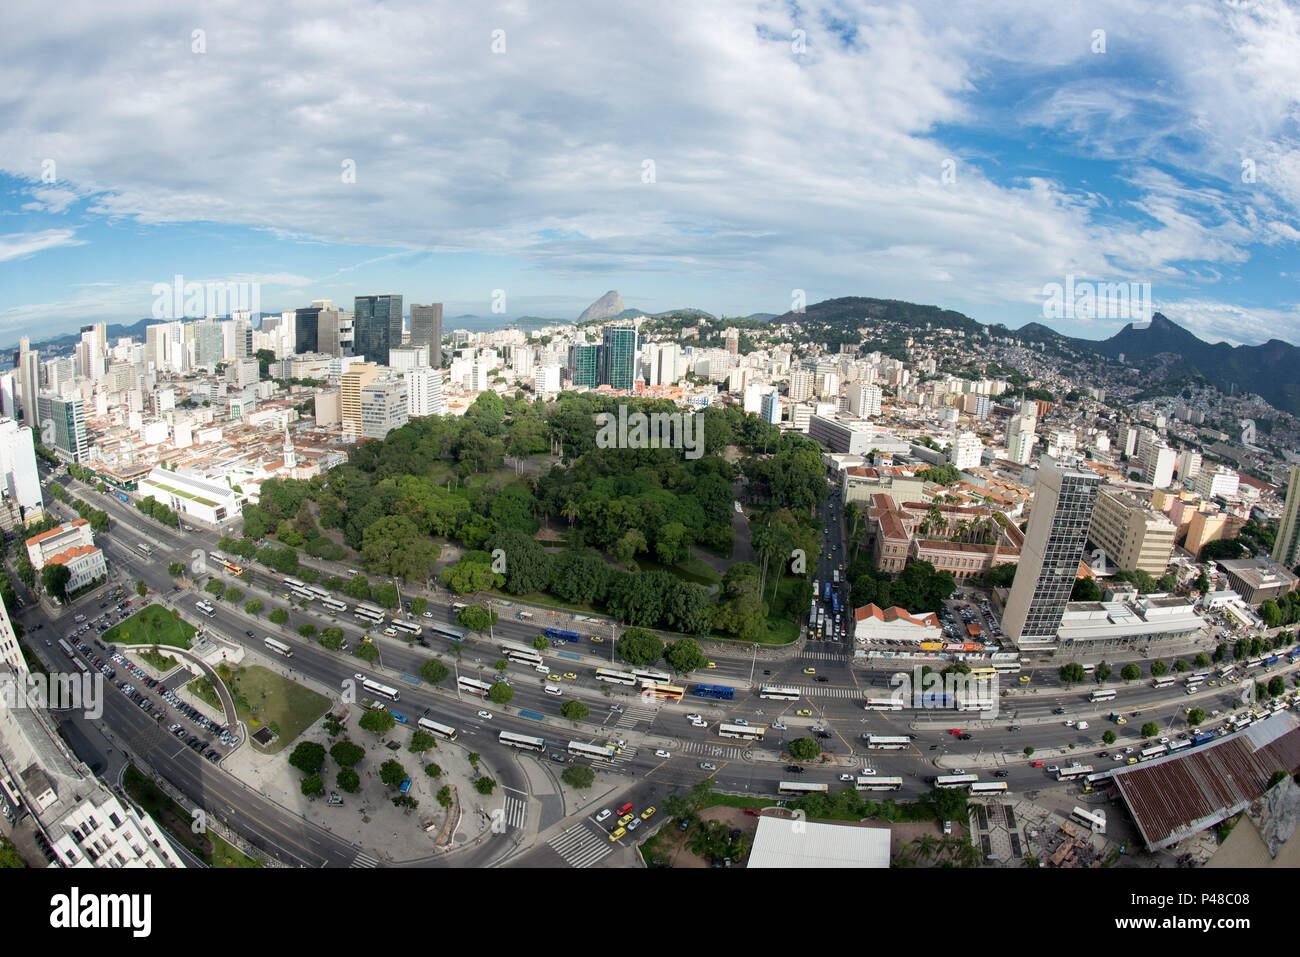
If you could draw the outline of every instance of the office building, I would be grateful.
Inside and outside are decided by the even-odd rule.
[[[1032,509],[1016,575],[1003,615],[1003,632],[1023,649],[1046,647],[1055,642],[1062,617],[1072,592],[1087,539],[1100,481],[1098,474],[1076,468],[1072,462],[1058,462],[1050,457],[1043,457],[1040,461]]]
[[[636,379],[637,335],[635,327],[628,325],[611,325],[603,327],[602,342],[598,356],[598,370],[599,384],[608,385],[615,390],[633,391]]]
[[[1294,573],[1267,557],[1236,560],[1220,560],[1216,564],[1228,579],[1231,588],[1246,602],[1256,608],[1266,600],[1275,600],[1295,589],[1300,580]]]
[[[323,306],[313,302],[311,307],[296,308],[294,316],[295,339],[294,354],[315,353],[322,351],[319,346],[319,319]]]
[[[1190,482],[1196,479],[1202,468],[1202,457],[1201,453],[1188,450],[1180,452],[1177,458],[1175,467],[1179,479],[1185,482]]]
[[[1283,511],[1272,554],[1274,561],[1288,568],[1295,568],[1300,562],[1300,466],[1291,466]]]
[[[39,429],[38,405],[37,400],[39,390],[39,352],[30,349],[29,337],[22,337],[16,362],[21,406],[21,420],[23,424],[34,429]]]
[[[790,377],[789,396],[790,400],[796,403],[805,401],[811,398],[813,393],[814,378],[813,373],[807,370],[799,370],[791,373]]]
[[[1163,443],[1155,441],[1148,446],[1143,462],[1143,480],[1158,489],[1168,488],[1172,484],[1174,467],[1177,459],[1177,453],[1172,449]]]
[[[403,319],[403,295],[398,295],[356,296],[354,310],[354,350],[371,363],[388,366],[390,348],[402,345]]]
[[[360,389],[362,436],[366,438],[383,439],[393,429],[405,426],[409,420],[409,408],[408,385],[405,380],[392,374],[374,378]]]
[[[1009,420],[1006,433],[1007,459],[1017,464],[1026,465],[1031,461],[1033,449],[1037,441],[1035,432],[1037,424],[1037,419],[1034,404],[1026,403],[1021,406],[1020,411]]]
[[[51,394],[43,393],[37,397],[37,409],[40,423],[52,423],[53,450],[62,461],[80,464],[88,460],[90,446],[85,421],[83,400],[79,394],[66,398]]]
[[[593,344],[579,344],[570,347],[569,364],[570,377],[575,388],[594,388],[598,383],[598,361],[600,346]]]
[[[156,500],[182,515],[213,525],[220,525],[228,518],[239,514],[242,505],[239,494],[228,483],[207,477],[184,466],[171,470],[159,466],[154,468],[144,477],[139,480],[138,493],[142,498],[152,495]]]
[[[340,377],[340,406],[342,430],[344,435],[354,437],[361,436],[363,430],[361,390],[379,375],[380,370],[375,363],[352,363]]]
[[[430,366],[427,345],[422,344],[390,348],[390,368],[399,373],[407,373],[417,368]]]
[[[1204,469],[1200,470],[1193,482],[1193,490],[1204,499],[1211,499],[1216,497],[1231,498],[1236,496],[1239,488],[1239,477],[1238,473],[1222,466],[1212,470]]]
[[[1165,515],[1129,494],[1117,489],[1103,488],[1097,496],[1090,527],[1089,540],[1104,551],[1108,565],[1126,570],[1141,570],[1158,578],[1165,573],[1173,552],[1177,529]]]
[[[426,306],[412,303],[410,307],[411,328],[410,333],[410,345],[417,346],[422,345],[426,347],[429,365],[435,369],[441,366],[441,348],[443,303],[434,303]]]
[[[781,404],[779,394],[776,390],[772,390],[761,396],[760,415],[763,421],[772,424],[779,424],[781,420]]]
[[[35,521],[44,515],[42,492],[34,449],[34,434],[32,429],[20,425],[12,419],[3,417],[0,421],[0,493],[20,508],[19,516],[25,524]]]
[[[420,367],[406,374],[409,417],[417,417],[446,414],[446,409],[442,394],[444,374],[443,370],[424,367]]]

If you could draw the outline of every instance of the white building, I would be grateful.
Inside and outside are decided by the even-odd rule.
[[[1143,480],[1158,489],[1168,488],[1173,482],[1173,472],[1177,457],[1176,452],[1165,444],[1156,442],[1150,445],[1143,460]]]
[[[882,390],[877,386],[860,382],[854,382],[849,385],[846,391],[848,410],[851,414],[860,418],[879,417],[881,413]]]
[[[1032,405],[1026,404],[1019,413],[1010,419],[1007,428],[1007,441],[1008,459],[1014,463],[1024,465],[1030,462],[1036,439],[1035,431],[1037,423],[1036,413]]]
[[[93,534],[88,521],[84,519],[77,519],[72,522],[55,528],[28,539],[25,543],[30,561],[34,569],[39,572],[48,564],[62,565],[68,569],[70,577],[66,585],[66,592],[71,593],[107,575],[107,567],[102,551],[94,545]]]
[[[408,401],[409,415],[413,417],[446,414],[446,407],[443,398],[443,370],[425,367],[408,373],[406,377],[408,388]]]
[[[21,426],[11,418],[0,419],[0,493],[14,502],[22,509],[21,518],[28,523],[43,517],[43,500],[34,449],[34,434],[31,428]]]
[[[959,470],[965,470],[977,467],[981,464],[983,446],[979,437],[974,432],[963,432],[958,434],[953,444],[951,462]]]
[[[140,480],[137,493],[141,499],[152,495],[158,501],[179,513],[216,526],[240,513],[240,497],[231,486],[193,473],[189,469],[181,468],[173,471],[156,466],[146,477]],[[195,438],[201,442],[211,441],[201,435]]]
[[[1198,473],[1194,481],[1193,489],[1200,497],[1207,500],[1216,497],[1231,498],[1237,494],[1239,486],[1239,474],[1231,469],[1221,466],[1213,470],[1203,470]]]

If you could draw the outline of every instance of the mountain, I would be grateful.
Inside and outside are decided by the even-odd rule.
[[[579,325],[589,322],[600,321],[614,316],[624,311],[625,307],[617,290],[611,290],[602,296],[585,309],[576,321]]]
[[[743,317],[744,319],[752,321],[760,321],[769,322],[777,318],[776,314],[762,312],[760,313],[756,313]]]
[[[889,323],[923,330],[928,327],[952,328],[973,334],[982,330],[984,326],[961,313],[930,305],[920,305],[910,302],[862,297],[842,297],[808,305],[802,313],[788,312],[776,317],[774,322],[823,323],[831,324],[846,323],[850,328],[865,320]]]

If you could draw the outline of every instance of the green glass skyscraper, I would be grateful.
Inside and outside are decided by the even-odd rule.
[[[612,388],[629,391],[633,390],[636,373],[637,333],[634,326],[611,325],[604,327],[602,344],[599,349],[598,372],[599,383],[608,385]]]
[[[401,346],[403,329],[403,295],[398,295],[356,296],[354,304],[354,353],[365,357],[367,361],[382,365],[389,365],[389,349]]]

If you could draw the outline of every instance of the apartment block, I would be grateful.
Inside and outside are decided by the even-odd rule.
[[[1175,542],[1176,527],[1166,516],[1128,493],[1115,489],[1103,488],[1097,496],[1088,537],[1094,545],[1104,550],[1108,564],[1127,570],[1141,570],[1158,577],[1164,574],[1171,559]]]

